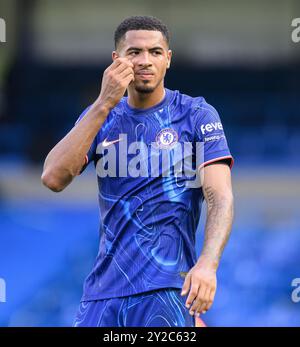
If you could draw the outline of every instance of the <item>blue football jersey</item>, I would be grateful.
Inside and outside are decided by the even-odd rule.
[[[203,194],[200,185],[187,184],[195,181],[189,172],[196,172],[199,166],[222,159],[228,159],[232,166],[233,160],[229,150],[218,112],[201,97],[194,98],[176,91],[165,89],[165,97],[159,104],[147,109],[132,108],[125,97],[112,109],[93,142],[86,158],[86,165],[93,160],[97,174],[100,215],[100,235],[99,250],[93,269],[85,280],[82,301],[86,301],[126,296],[162,288],[182,288],[184,276],[196,262],[195,235],[200,216]],[[201,144],[202,152],[202,162],[196,160],[196,144]],[[186,169],[185,159],[190,159],[189,169]],[[88,107],[79,118],[77,122],[87,113]]]

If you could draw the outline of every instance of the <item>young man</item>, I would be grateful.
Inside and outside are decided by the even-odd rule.
[[[92,160],[95,165],[98,179],[101,220],[99,252],[93,269],[85,282],[83,296],[74,326],[194,326],[196,317],[210,309],[216,292],[216,273],[221,255],[230,233],[233,215],[233,200],[230,171],[233,162],[218,114],[202,97],[195,98],[164,88],[164,75],[170,66],[172,53],[169,47],[169,33],[165,25],[155,17],[138,16],[125,19],[115,31],[115,50],[112,54],[113,62],[104,72],[100,94],[96,101],[83,112],[73,129],[52,149],[46,159],[42,176],[42,183],[55,192],[62,191]],[[182,167],[177,159],[177,149],[191,143],[193,163],[195,164],[196,143],[204,144],[204,161],[196,163],[196,169],[203,173],[202,186],[190,184],[190,176],[177,170]],[[198,261],[195,252],[195,233],[200,216],[201,206],[204,197],[207,203],[207,215],[204,246]],[[128,97],[123,97],[127,89]]]

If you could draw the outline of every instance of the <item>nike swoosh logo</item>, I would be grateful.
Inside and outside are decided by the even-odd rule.
[[[102,143],[103,148],[104,147],[107,147],[122,140],[123,139],[118,139],[110,141],[109,140],[108,142],[106,137],[105,139]]]

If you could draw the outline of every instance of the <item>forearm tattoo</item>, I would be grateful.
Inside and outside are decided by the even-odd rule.
[[[209,186],[204,188],[204,194],[206,199],[207,205],[207,216],[205,228],[205,237],[203,249],[201,255],[207,257],[217,264],[218,264],[223,251],[226,244],[229,238],[231,230],[233,218],[233,201],[232,196],[227,196],[219,194],[216,190]]]

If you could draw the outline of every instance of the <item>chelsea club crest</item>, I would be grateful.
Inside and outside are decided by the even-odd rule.
[[[178,141],[178,135],[176,131],[174,129],[170,128],[166,128],[164,129],[163,129],[157,134],[156,139],[156,143],[160,149],[170,149],[174,147]]]

